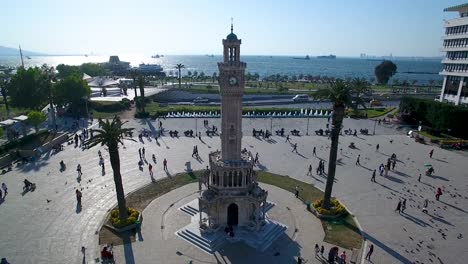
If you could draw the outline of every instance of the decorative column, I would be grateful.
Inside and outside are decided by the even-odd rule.
[[[440,102],[443,102],[445,90],[447,82],[447,78],[449,77],[445,76],[444,75],[443,83],[440,96]]]

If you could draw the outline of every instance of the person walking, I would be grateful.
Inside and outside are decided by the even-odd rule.
[[[77,171],[79,176],[81,176],[82,175],[81,166],[79,163],[77,166]]]
[[[194,145],[192,153],[192,157],[194,157],[196,154],[196,148]]]
[[[163,164],[163,168],[166,172],[167,170],[167,161],[164,157]]]
[[[376,146],[376,150],[378,153],[379,149],[379,144],[377,144]]]
[[[431,149],[431,151],[429,153],[430,158],[432,158],[434,151],[434,149]]]
[[[442,191],[440,187],[438,187],[435,195],[437,201],[439,201],[440,196],[442,195]]]
[[[318,257],[320,252],[320,249],[317,243],[315,246],[315,257]]]
[[[384,165],[382,164],[380,164],[379,169],[380,176],[383,176],[384,170]]]
[[[359,154],[356,160],[355,166],[356,165],[360,165],[358,166],[362,165],[360,163],[360,154]]]
[[[201,132],[198,132],[198,137],[200,141],[202,140],[201,137]]]
[[[371,181],[372,182],[376,182],[375,178],[376,176],[376,170],[375,168],[372,174]]]
[[[392,163],[392,170],[395,170],[396,162],[396,160],[393,160]]]
[[[293,146],[293,148],[292,152],[294,152],[298,153],[297,148],[297,144],[296,142]]]
[[[422,181],[421,180],[422,174],[420,173],[418,178],[418,182]]]
[[[141,148],[138,149],[139,155],[140,160],[142,157]]]
[[[148,167],[150,175],[151,176],[153,176],[153,171],[152,170],[153,166],[150,164],[149,163]]]
[[[286,141],[284,142],[290,142],[290,140],[289,133],[286,137]]]
[[[313,152],[313,156],[317,156],[316,153],[316,148],[314,145]]]
[[[307,176],[312,175],[312,166],[310,163],[308,170]]]
[[[82,194],[77,188],[76,190],[76,196],[77,202],[79,207],[81,207],[81,202]]]
[[[143,146],[142,151],[142,156],[145,157],[145,148]]]
[[[399,201],[396,210],[395,208],[395,212],[398,211],[401,215],[401,207],[402,203],[403,202]]]
[[[370,261],[371,256],[374,250],[374,247],[372,243],[369,247],[369,249],[365,257],[365,259]]]
[[[299,194],[299,188],[297,185],[295,188],[295,197],[298,198]]]
[[[346,264],[346,253],[344,250],[340,256],[340,263],[345,264]]]
[[[5,197],[8,193],[8,189],[6,184],[4,183],[2,183],[1,187],[3,190],[5,194]]]
[[[258,152],[257,152],[254,159],[254,164],[257,164],[258,162],[259,157]]]
[[[401,212],[404,212],[406,208],[406,199],[403,199],[401,210]]]
[[[322,258],[323,258],[323,256],[325,249],[323,245],[321,245],[320,253]]]

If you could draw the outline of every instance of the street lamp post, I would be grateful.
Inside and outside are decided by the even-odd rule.
[[[273,132],[272,129],[272,123],[273,117],[270,117],[270,132],[272,133]]]

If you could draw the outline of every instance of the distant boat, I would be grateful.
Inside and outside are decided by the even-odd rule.
[[[207,57],[213,58],[215,56],[213,54],[211,55],[206,54]]]
[[[304,56],[306,57],[293,57],[293,59],[299,59],[306,60],[310,60],[310,59],[309,55]]]
[[[332,54],[328,55],[322,56],[317,56],[318,59],[336,59],[336,56]]]
[[[163,55],[155,54],[157,55],[152,55],[151,58],[158,58],[163,57]]]
[[[163,68],[158,64],[146,64],[142,63],[141,65],[140,63],[138,69],[142,72],[159,72],[163,71]]]

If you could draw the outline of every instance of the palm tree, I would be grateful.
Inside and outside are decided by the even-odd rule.
[[[45,75],[46,74],[48,81],[48,85],[47,85],[49,104],[50,110],[52,113],[52,123],[55,129],[56,124],[56,120],[54,107],[53,103],[52,82],[55,78],[55,71],[54,67],[50,67],[46,64],[42,64],[41,68]]]
[[[130,76],[133,80],[134,93],[135,101],[137,97],[137,94],[136,81],[139,74],[138,70],[134,68],[129,71],[130,75]]]
[[[143,113],[145,112],[145,97],[144,90],[145,80],[144,76],[140,74],[138,77],[138,83],[140,91],[140,106]]]
[[[369,84],[366,79],[362,78],[353,78],[349,83],[350,89],[351,87],[352,102],[351,106],[355,112],[356,111],[357,111],[360,104],[364,109],[366,109],[366,105],[364,100],[362,99],[362,95],[367,95],[370,91],[370,89]]]
[[[121,122],[119,117],[115,116],[112,121],[106,120],[104,121],[100,119],[99,124],[100,129],[90,129],[94,135],[86,143],[89,149],[99,144],[102,146],[104,145],[108,148],[111,166],[113,171],[114,181],[116,189],[117,203],[118,201],[119,218],[122,223],[125,223],[127,216],[127,210],[124,192],[120,170],[120,162],[118,146],[119,144],[123,144],[124,139],[134,140],[125,136],[134,128],[122,128],[122,125],[127,122]]]
[[[181,87],[181,70],[186,67],[182,64],[177,64],[175,68],[178,70],[178,76],[179,86],[179,90]]]
[[[331,132],[330,138],[331,140],[331,145],[329,157],[328,173],[323,201],[323,208],[329,210],[331,205],[330,200],[335,176],[337,156],[339,136],[345,112],[346,105],[350,105],[351,99],[351,89],[346,83],[339,79],[335,80],[337,81],[331,83],[329,87],[320,89],[316,91],[315,96],[316,97],[327,99],[331,101],[333,105]]]

